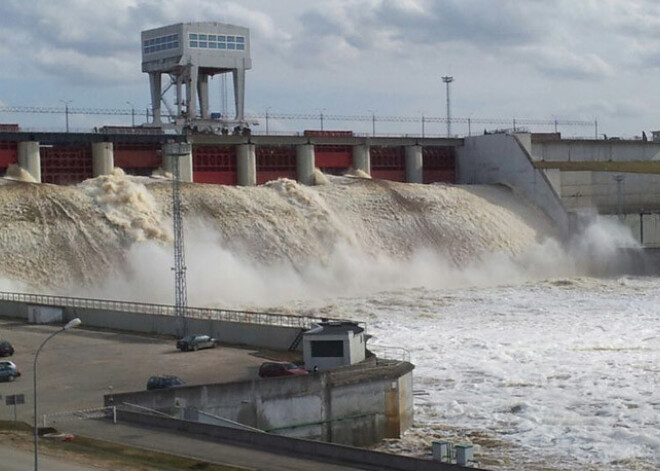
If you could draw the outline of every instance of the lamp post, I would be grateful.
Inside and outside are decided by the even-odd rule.
[[[68,134],[69,130],[69,110],[68,105],[74,101],[72,100],[61,100],[59,101],[65,104],[65,115],[66,131]]]
[[[271,107],[267,107],[266,110],[265,114],[266,126],[266,135],[270,134],[269,133],[269,111]]]
[[[450,94],[450,85],[455,79],[451,76],[442,76],[442,80],[446,85],[446,105],[447,127],[447,137],[451,137],[451,117]]]
[[[131,119],[132,127],[135,127],[135,108],[134,104],[129,101],[126,101],[126,105],[127,104],[131,106]]]
[[[66,324],[60,329],[48,336],[40,345],[35,355],[33,367],[33,390],[34,412],[34,419],[33,423],[34,427],[34,471],[38,471],[38,421],[37,398],[37,362],[39,354],[42,349],[47,342],[56,335],[75,327],[79,326],[82,322],[79,318],[74,318]]]

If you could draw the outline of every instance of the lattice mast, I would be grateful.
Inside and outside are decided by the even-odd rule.
[[[172,186],[173,229],[174,247],[175,297],[175,313],[177,317],[179,325],[179,329],[182,337],[187,335],[187,295],[186,272],[182,210],[181,205],[180,180],[180,164],[181,152],[172,156],[172,169],[173,173]]]

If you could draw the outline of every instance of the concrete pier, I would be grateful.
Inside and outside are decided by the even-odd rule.
[[[173,173],[173,167],[172,162],[174,158],[179,159],[179,177],[182,182],[193,182],[192,147],[189,143],[168,143],[163,145],[162,150],[162,162],[163,170]]]
[[[308,185],[314,185],[315,154],[314,145],[310,144],[296,145],[296,162],[297,178],[298,182]]]
[[[32,176],[36,182],[41,183],[41,172],[40,157],[39,142],[35,141],[24,141],[18,142],[17,149],[17,153],[18,165]]]
[[[257,181],[256,176],[256,156],[255,145],[251,144],[242,144],[237,146],[237,184],[240,186],[255,186]]]
[[[103,175],[111,175],[114,169],[114,150],[112,142],[94,142],[92,145],[92,165],[93,177],[97,177]]]
[[[423,183],[423,159],[422,146],[418,145],[405,147],[405,160],[406,182],[413,183]]]
[[[370,175],[371,174],[370,153],[370,149],[368,145],[364,144],[365,145],[352,146],[352,154],[353,168],[356,170],[360,170]]]

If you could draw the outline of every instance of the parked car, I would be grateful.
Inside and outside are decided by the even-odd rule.
[[[21,372],[13,361],[4,360],[6,361],[0,361],[0,381],[14,381],[15,378],[21,376]]]
[[[198,349],[211,348],[215,348],[216,344],[216,340],[208,335],[190,335],[178,340],[176,346],[178,350],[185,351],[197,351]]]
[[[147,383],[147,390],[161,389],[165,389],[182,386],[186,384],[186,382],[180,378],[176,376],[166,375],[161,376],[151,376]]]
[[[11,356],[14,354],[14,349],[10,342],[2,340],[1,342],[0,340],[0,357]]]
[[[268,362],[265,362],[260,366],[258,374],[261,377],[275,377],[282,376],[305,375],[309,374],[308,371],[293,363],[282,361],[272,361]]]

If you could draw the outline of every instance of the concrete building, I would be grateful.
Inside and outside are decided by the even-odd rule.
[[[244,117],[245,71],[251,68],[249,29],[243,27],[213,22],[196,22],[194,23],[181,23],[144,31],[141,35],[142,51],[142,71],[149,74],[154,125],[163,126],[161,115],[161,104],[165,105],[176,126],[191,126],[203,129],[223,128],[246,125]],[[212,120],[209,99],[209,78],[219,74],[231,73],[233,78],[235,110],[233,119],[223,115],[219,120]],[[174,108],[165,99],[165,94],[170,88],[174,89],[175,97]],[[163,90],[162,75],[169,74],[171,81]]]
[[[341,366],[356,364],[366,359],[366,342],[363,328],[352,322],[321,322],[303,334],[303,355],[306,369],[314,371],[322,371]]]

